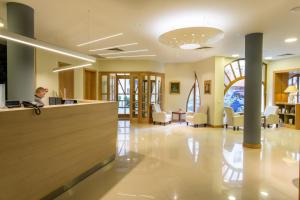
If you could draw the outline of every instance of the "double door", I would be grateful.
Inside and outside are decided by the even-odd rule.
[[[115,73],[101,72],[99,75],[99,99],[104,100],[118,101],[118,110],[119,118],[125,119],[129,119],[132,121],[143,122],[147,122],[151,121],[151,105],[157,103],[162,105],[163,93],[163,84],[164,79],[162,74],[156,75],[158,74],[136,73]]]

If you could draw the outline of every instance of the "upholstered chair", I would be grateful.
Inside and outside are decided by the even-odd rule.
[[[269,127],[270,127],[270,125],[276,124],[277,129],[278,128],[280,119],[279,120],[278,110],[278,106],[268,106],[265,111],[263,115],[262,122],[262,123],[264,127],[264,128]]]
[[[239,114],[235,114],[232,108],[230,107],[224,107],[224,112],[225,116],[224,119],[224,124],[226,129],[229,127],[227,126],[232,126],[234,131],[237,130],[244,125],[244,116]]]
[[[162,111],[159,104],[154,104],[152,105],[152,109],[153,113],[152,111],[153,124],[156,124],[157,123],[166,125],[167,123],[171,123],[172,119],[172,118],[171,114],[165,113],[167,112]]]
[[[200,106],[199,111],[194,113],[192,113],[188,112],[186,116],[186,121],[187,125],[191,124],[195,127],[199,127],[198,126],[203,124],[206,128],[208,121],[208,107],[206,106]]]

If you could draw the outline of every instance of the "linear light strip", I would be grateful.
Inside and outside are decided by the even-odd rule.
[[[90,63],[89,64],[85,64],[76,66],[60,67],[54,68],[53,71],[54,72],[66,71],[67,70],[76,69],[85,67],[93,65]]]
[[[154,57],[157,55],[135,55],[131,56],[119,56],[107,57],[105,57],[109,59],[118,58],[128,58],[143,57]]]
[[[92,49],[88,51],[92,51],[91,52],[105,50],[116,48],[130,46],[136,45],[139,43],[129,43],[127,44],[116,45],[114,46],[108,47],[97,49]]]
[[[87,55],[72,51],[68,50],[49,44],[48,43],[37,40],[14,33],[3,30],[0,30],[0,38],[1,38],[18,43],[38,48],[52,52],[64,55],[82,60],[90,62],[96,62],[96,58]]]
[[[95,43],[101,41],[112,38],[120,36],[124,35],[122,34],[124,33],[119,33],[117,34],[101,38],[87,42],[79,44],[76,46],[80,47]]]
[[[142,49],[140,50],[126,51],[114,53],[111,53],[99,54],[97,54],[101,56],[112,55],[125,54],[130,53],[145,52],[150,51],[147,49]]]

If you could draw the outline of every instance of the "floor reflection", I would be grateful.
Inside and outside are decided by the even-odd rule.
[[[189,150],[191,154],[194,158],[194,162],[197,163],[198,161],[199,154],[200,148],[199,142],[194,139],[194,138],[191,137],[187,139],[187,143],[188,143]]]
[[[195,200],[201,199],[224,200],[256,200],[260,199],[285,200],[297,200],[298,190],[294,185],[298,179],[299,162],[300,158],[299,152],[300,134],[296,131],[284,128],[263,130],[262,138],[263,148],[259,150],[247,149],[242,147],[243,138],[242,131],[236,132],[229,130],[210,128],[196,128],[188,127],[182,124],[173,124],[165,126],[154,126],[150,124],[132,124],[128,121],[119,121],[118,128],[117,155],[116,160],[112,163],[88,178],[61,196],[56,200],[145,200],[149,199],[166,200]]]
[[[225,183],[236,184],[241,184],[243,180],[243,148],[242,144],[238,144],[228,145],[225,141],[223,152],[223,158],[224,156],[222,170],[223,180]]]

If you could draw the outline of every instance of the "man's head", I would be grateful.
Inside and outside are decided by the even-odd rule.
[[[47,92],[48,90],[47,89],[42,87],[38,87],[35,92],[35,95],[41,98],[43,98]]]

